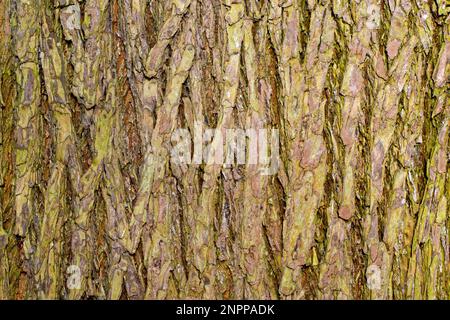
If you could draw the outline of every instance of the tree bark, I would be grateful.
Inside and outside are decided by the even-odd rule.
[[[445,1],[393,0],[387,1],[307,0],[0,0],[0,299],[450,299],[450,236],[449,93],[450,30],[449,9]],[[203,142],[194,138],[198,126],[223,133],[232,128],[256,132],[266,129],[278,129],[279,141],[270,147],[272,154],[279,152],[279,165],[274,173],[262,174],[267,166],[253,163],[225,165],[211,158],[200,163],[178,163],[172,156],[177,129],[187,129],[194,141],[192,148]],[[212,151],[224,144],[218,133],[209,140]]]

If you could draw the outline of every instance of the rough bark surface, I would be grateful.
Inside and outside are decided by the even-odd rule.
[[[450,10],[445,0],[89,0],[0,0],[0,299],[450,299],[450,109],[449,104]],[[280,168],[274,175],[261,175],[261,165],[182,164],[172,161],[173,133],[181,127],[193,134],[197,124],[222,131],[231,128],[250,129],[279,128]],[[74,265],[80,273],[80,283],[75,289],[70,283]],[[214,136],[211,147],[222,143]],[[376,272],[378,283],[371,283]]]

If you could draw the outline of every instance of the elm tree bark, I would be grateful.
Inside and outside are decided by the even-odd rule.
[[[0,299],[450,299],[450,224],[449,105],[450,17],[446,1],[394,0],[390,1],[308,0],[0,0]],[[224,165],[220,163],[177,163],[171,156],[176,129],[187,129],[193,138],[197,126],[224,132],[231,128],[245,130],[278,129],[279,168],[273,175],[264,175],[262,163]],[[217,134],[210,143],[217,148],[222,142]]]

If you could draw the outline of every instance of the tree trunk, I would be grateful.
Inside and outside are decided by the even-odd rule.
[[[450,109],[447,101],[450,53],[449,10],[445,1],[393,0],[389,1],[307,0],[0,0],[0,299],[350,299],[450,299],[450,188],[449,141]],[[243,162],[223,163],[212,155],[225,144],[220,137],[232,129],[246,130],[245,146],[250,146],[250,132],[268,138],[270,162],[252,161],[248,150]],[[188,159],[200,154],[200,161],[176,161],[174,150],[179,129],[189,132]],[[210,139],[194,134],[199,127],[216,129]],[[195,149],[210,142],[209,152]],[[271,131],[277,139],[271,144]]]

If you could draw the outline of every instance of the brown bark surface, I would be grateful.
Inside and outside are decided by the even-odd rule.
[[[450,10],[445,0],[94,0],[0,0],[0,299],[450,299],[450,219],[449,108]],[[172,156],[177,129],[187,129],[197,143],[194,137],[197,126],[224,132],[231,128],[245,130],[278,129],[279,139],[270,146],[272,154],[279,153],[279,161],[268,175],[264,163],[224,164],[216,162],[178,163]],[[209,141],[213,149],[222,145],[218,134]]]

